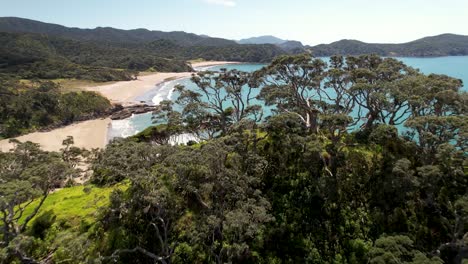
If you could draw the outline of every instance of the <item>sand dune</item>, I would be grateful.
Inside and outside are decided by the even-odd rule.
[[[39,143],[44,150],[51,151],[57,151],[62,147],[61,142],[68,136],[74,136],[75,146],[89,149],[94,148],[103,148],[107,142],[107,133],[111,120],[108,118],[81,122],[46,132],[35,132],[15,138],[21,141],[29,141]],[[114,103],[119,103],[125,105],[135,103],[135,97],[143,94],[154,88],[161,83],[168,79],[188,77],[193,73],[187,72],[181,73],[157,73],[139,77],[136,81],[125,81],[94,87],[83,87],[84,90],[97,91]],[[192,63],[192,67],[205,67],[219,65],[229,64],[234,62],[213,61],[209,62]],[[7,140],[0,140],[0,151],[7,151],[14,146]]]

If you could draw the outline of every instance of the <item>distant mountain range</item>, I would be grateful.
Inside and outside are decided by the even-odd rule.
[[[201,58],[209,60],[230,60],[256,62],[268,62],[276,56],[283,54],[293,54],[309,52],[316,56],[330,56],[335,54],[348,55],[356,55],[372,53],[384,56],[445,56],[468,55],[468,36],[445,34],[425,38],[402,44],[381,44],[367,43],[355,40],[342,40],[328,44],[323,44],[315,46],[307,46],[298,41],[286,40],[272,36],[263,36],[244,39],[236,41],[178,31],[174,32],[152,31],[145,29],[124,30],[107,27],[100,27],[93,29],[70,28],[60,25],[13,17],[0,17],[0,32],[4,32],[3,38],[10,38],[9,43],[21,42],[10,40],[26,34],[36,34],[41,36],[30,36],[29,39],[40,39],[41,45],[47,45],[47,50],[59,50],[62,57],[66,50],[66,45],[74,45],[75,53],[70,58],[76,60],[77,56],[81,56],[76,47],[87,50],[109,50],[109,46],[114,49],[111,53],[119,53],[121,57],[125,52],[138,53],[139,58],[149,55],[171,60],[185,60]],[[44,36],[51,38],[48,44]],[[88,54],[89,61],[93,55]],[[123,63],[118,63],[120,68]],[[22,49],[16,49],[18,53]],[[54,49],[54,45],[59,47]]]
[[[396,44],[389,44],[367,43],[356,40],[342,40],[327,44],[322,44],[315,46],[305,46],[299,41],[284,40],[273,36],[263,36],[244,39],[237,42],[241,44],[273,44],[288,52],[294,53],[308,51],[318,57],[327,56],[331,56],[336,54],[347,55],[357,55],[373,53],[383,56],[422,57],[447,56],[451,56],[468,55],[468,36],[452,34],[442,34],[437,36],[427,37],[406,43]]]
[[[316,56],[330,56],[334,54],[353,55],[357,55],[371,53],[377,54],[383,56],[417,57],[453,56],[468,55],[468,36],[452,34],[441,34],[443,35],[432,36],[401,44],[383,44],[367,43],[355,40],[342,40],[328,44],[323,44],[312,47],[311,48],[312,53]]]
[[[298,41],[286,40],[273,36],[269,35],[265,35],[267,36],[253,37],[239,40],[237,43],[242,44],[270,44],[275,45],[285,51],[289,53],[299,53],[306,52],[308,47],[309,46],[305,46],[300,42]]]
[[[121,75],[119,70],[136,71],[187,71],[192,69],[186,62],[187,60],[198,59],[226,61],[257,62],[262,63],[271,61],[274,57],[287,53],[283,49],[272,44],[250,45],[242,45],[230,40],[182,32],[172,32],[152,31],[144,29],[124,30],[107,27],[100,27],[93,29],[70,28],[64,26],[15,17],[2,17],[0,21],[0,75],[14,76],[28,79],[33,78],[49,79],[60,78],[77,78],[99,80],[107,80],[128,79],[131,73]]]
[[[172,32],[152,31],[145,29],[122,30],[109,27],[98,27],[94,29],[89,29],[71,28],[60,25],[41,22],[27,19],[12,17],[0,17],[0,31],[14,33],[35,33],[72,39],[80,41],[88,41],[112,43],[139,44],[163,39],[172,41],[178,45],[183,46],[221,46],[238,45],[235,41],[218,38],[214,38],[206,36],[200,36],[195,34],[183,32]]]

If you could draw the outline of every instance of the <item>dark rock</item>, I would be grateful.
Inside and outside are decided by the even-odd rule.
[[[113,112],[110,117],[113,120],[120,120],[125,119],[130,117],[134,114],[141,114],[153,111],[155,108],[155,106],[151,106],[146,104],[139,104],[135,105],[124,107]]]

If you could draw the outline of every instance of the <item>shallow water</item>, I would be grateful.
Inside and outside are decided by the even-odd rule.
[[[468,56],[458,56],[455,57],[421,58],[397,58],[406,64],[415,68],[426,74],[434,73],[439,74],[445,74],[462,80],[465,85],[463,90],[467,92],[468,84]],[[112,121],[111,127],[109,130],[109,139],[116,137],[126,137],[137,134],[152,125],[151,112],[145,114],[135,115],[128,119]],[[161,84],[154,89],[143,95],[138,97],[137,100],[156,104],[164,100],[174,100],[178,95],[173,91],[173,87],[179,84],[188,87],[195,87],[188,77]],[[231,69],[236,69],[241,71],[252,72],[266,66],[263,64],[230,64],[228,65],[216,66],[208,68],[216,72],[222,68]],[[329,58],[322,58],[327,61]]]

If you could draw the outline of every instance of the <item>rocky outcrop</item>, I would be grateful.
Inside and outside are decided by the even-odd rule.
[[[127,107],[117,106],[115,107],[113,112],[110,117],[113,120],[120,120],[125,119],[130,117],[134,114],[141,114],[153,111],[155,108],[155,106],[144,104],[134,104],[136,105],[125,106]]]

